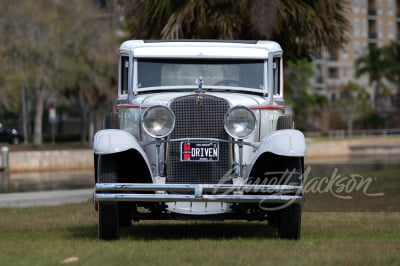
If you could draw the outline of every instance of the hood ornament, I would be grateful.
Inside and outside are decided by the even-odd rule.
[[[195,93],[199,93],[200,94],[205,93],[205,89],[204,91],[202,87],[204,82],[203,83],[203,79],[202,76],[200,76],[195,80],[195,84],[199,87],[198,88],[195,92]]]
[[[195,82],[198,87],[198,89],[194,92],[197,94],[204,94],[205,92],[206,91],[202,89],[203,83],[203,81],[202,76],[199,76],[196,80]],[[203,98],[201,95],[197,95],[196,103],[198,107],[201,107],[203,104],[204,99]]]

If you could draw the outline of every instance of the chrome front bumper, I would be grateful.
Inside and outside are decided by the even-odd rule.
[[[117,201],[140,202],[210,202],[253,203],[259,202],[268,203],[275,203],[298,202],[302,200],[303,186],[281,185],[240,185],[218,184],[169,184],[135,183],[97,183],[95,186],[94,200],[99,201]],[[178,192],[181,194],[176,194]]]

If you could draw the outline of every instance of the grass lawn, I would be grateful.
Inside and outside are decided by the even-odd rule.
[[[399,171],[385,170],[367,173],[386,182],[375,182],[370,191],[375,192],[384,191],[385,195],[376,202],[368,200],[367,204],[373,205],[369,211],[355,211],[342,208],[324,208],[319,203],[323,200],[325,205],[334,203],[332,195],[310,195],[306,200],[305,211],[303,215],[302,238],[298,241],[281,240],[276,237],[277,233],[275,229],[267,226],[265,222],[216,222],[144,221],[137,223],[121,232],[121,239],[117,241],[98,241],[97,236],[97,215],[91,202],[66,205],[59,207],[18,208],[0,209],[0,265],[171,265],[308,265],[400,265],[400,211],[389,207],[385,212],[379,211],[382,205],[395,206],[399,205]]]
[[[97,240],[97,227],[96,214],[93,210],[92,203],[85,203],[56,207],[0,209],[0,265],[60,265],[64,261],[79,265],[166,265],[307,265],[398,265],[400,261],[400,212],[381,213],[377,212],[304,212],[302,237],[300,241],[290,241],[277,239],[275,230],[260,222],[176,222],[168,221],[158,222],[148,221],[136,223],[130,228],[123,230],[121,240],[108,242]]]

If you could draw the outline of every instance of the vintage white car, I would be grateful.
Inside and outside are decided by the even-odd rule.
[[[104,119],[104,128],[96,133],[94,140],[95,176],[96,182],[94,194],[95,204],[98,211],[98,235],[100,239],[115,239],[119,237],[120,227],[130,225],[135,221],[153,219],[203,219],[222,220],[235,219],[265,221],[277,227],[280,238],[300,239],[303,195],[303,172],[306,147],[304,135],[294,128],[291,116],[285,115],[283,76],[282,49],[278,43],[270,41],[150,40],[131,40],[123,43],[120,47],[118,97],[114,112]]]

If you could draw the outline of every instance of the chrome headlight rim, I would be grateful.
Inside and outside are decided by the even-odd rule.
[[[224,120],[224,126],[225,130],[228,134],[229,135],[235,139],[243,140],[251,136],[255,133],[257,125],[257,120],[255,114],[247,107],[242,105],[238,105],[231,108],[225,113]],[[244,121],[241,123],[248,123],[253,125],[246,133],[244,132],[240,134],[236,134],[238,133],[230,130],[235,127],[230,126],[230,122],[229,120],[231,115],[233,115],[235,111],[239,111],[237,110],[245,110],[249,116],[251,120]],[[240,121],[239,123],[236,124],[240,124]]]
[[[172,110],[168,107],[164,105],[154,105],[147,108],[146,109],[143,113],[141,117],[141,124],[144,131],[150,136],[157,139],[161,139],[166,137],[170,135],[174,129],[175,125],[175,116]],[[148,123],[149,115],[153,112],[158,110],[166,113],[163,113],[169,117],[169,123],[168,121],[169,128],[166,130],[166,127],[162,127],[158,132],[150,127],[149,128],[146,124],[147,121]],[[164,122],[160,122],[161,125]]]

